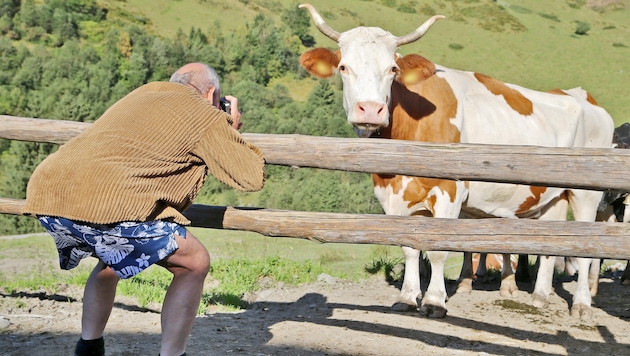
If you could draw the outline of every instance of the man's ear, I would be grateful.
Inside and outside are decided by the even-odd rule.
[[[218,100],[219,99],[215,100],[214,96],[216,89],[217,88],[211,87],[207,93],[204,97],[206,99],[213,105],[218,107]]]

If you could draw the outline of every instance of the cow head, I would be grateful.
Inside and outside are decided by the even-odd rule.
[[[392,81],[404,78],[405,84],[409,84],[409,80],[416,76],[403,74],[399,62],[402,58],[395,52],[399,46],[413,42],[421,38],[436,21],[445,16],[437,15],[432,17],[414,31],[404,36],[398,37],[380,28],[372,27],[357,27],[342,33],[337,32],[326,23],[312,5],[302,3],[299,7],[308,9],[318,29],[325,35],[338,43],[339,48],[336,52],[323,48],[316,48],[301,55],[300,62],[305,69],[317,77],[324,78],[340,73],[343,84],[344,107],[350,124],[354,126],[355,131],[359,137],[369,137],[372,133],[380,128],[389,126],[390,120],[389,107]]]

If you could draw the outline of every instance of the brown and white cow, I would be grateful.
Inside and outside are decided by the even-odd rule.
[[[581,88],[545,93],[502,82],[482,74],[451,69],[436,64],[417,54],[402,56],[396,53],[398,47],[419,40],[441,16],[434,16],[408,35],[398,37],[378,27],[357,27],[340,33],[328,26],[312,5],[304,4],[299,6],[308,9],[318,29],[338,44],[338,51],[318,48],[307,51],[299,58],[303,68],[323,79],[340,73],[343,85],[343,101],[348,120],[359,137],[374,137],[428,142],[527,145],[558,147],[610,147],[614,126],[612,118]],[[470,182],[391,175],[373,174],[374,192],[387,215],[422,215],[440,218],[472,217],[535,218],[543,220],[565,220],[569,203],[577,221],[594,221],[602,192],[479,182]],[[402,247],[406,262],[403,285],[394,309],[418,308],[417,300],[422,299],[420,312],[433,317],[445,317],[447,294],[442,273],[447,252],[427,252],[432,272],[428,288],[423,299],[419,279],[419,251],[408,247]],[[552,290],[552,280],[555,258],[542,258],[533,295],[533,305],[544,307]],[[573,315],[584,318],[591,317],[591,300],[586,273],[580,273],[571,311]],[[503,294],[509,295],[518,291],[511,269],[505,273],[501,288]],[[580,271],[588,271],[590,259],[580,259]],[[467,261],[462,271],[467,278],[472,276],[471,264]],[[470,290],[470,280],[460,284],[460,289]]]

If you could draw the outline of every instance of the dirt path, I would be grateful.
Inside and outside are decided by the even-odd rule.
[[[524,286],[517,298],[508,300],[501,298],[496,284],[478,286],[472,293],[454,295],[447,302],[448,314],[445,319],[435,320],[423,318],[415,313],[394,313],[389,308],[398,293],[398,288],[376,279],[361,283],[352,283],[328,278],[324,281],[295,288],[279,288],[264,290],[247,298],[253,302],[248,309],[235,314],[215,310],[198,318],[189,342],[188,355],[195,355],[447,355],[630,355],[630,289],[610,279],[602,278],[599,296],[594,299],[594,314],[592,322],[583,322],[570,317],[568,308],[575,282],[558,283],[549,308],[541,311],[529,307],[529,286]],[[81,290],[70,288],[55,295],[29,294],[18,296],[0,295],[0,324],[11,322],[0,330],[0,355],[71,355],[80,330]],[[158,355],[160,323],[159,306],[140,310],[132,299],[118,298],[106,332],[107,355]]]

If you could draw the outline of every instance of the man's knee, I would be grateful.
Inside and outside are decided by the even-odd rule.
[[[191,233],[187,230],[186,241],[191,244],[187,246],[189,251],[192,255],[188,262],[191,264],[190,268],[195,271],[201,273],[208,274],[210,267],[210,257],[209,253],[203,244]]]
[[[199,273],[203,273],[206,274],[209,272],[210,268],[210,256],[208,251],[204,248],[198,251],[197,261],[196,259],[197,265],[196,269]]]
[[[175,273],[181,269],[181,272],[186,271],[205,277],[208,273],[210,269],[210,256],[207,250],[201,244],[198,248],[183,254],[182,254],[180,250],[176,250],[175,253],[164,260],[157,263]]]

